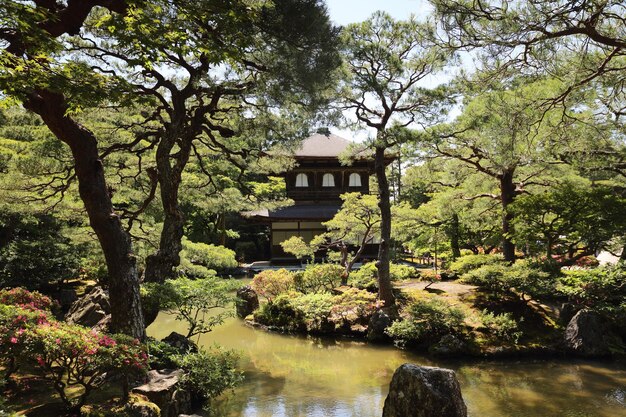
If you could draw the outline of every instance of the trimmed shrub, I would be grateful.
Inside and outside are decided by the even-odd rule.
[[[504,258],[500,255],[490,255],[481,254],[477,255],[469,255],[463,256],[451,263],[449,269],[454,272],[460,275],[465,274],[471,271],[479,268],[486,265],[491,265],[504,263]]]
[[[209,244],[192,242],[186,238],[183,238],[182,243],[183,249],[180,254],[181,260],[178,268],[180,273],[187,276],[203,278],[212,276],[238,266],[234,251],[225,247]]]
[[[550,274],[526,262],[521,261],[511,266],[500,264],[488,264],[464,274],[461,278],[463,282],[481,287],[482,289],[497,295],[509,292],[514,288],[521,294],[522,298],[527,294],[533,297],[539,297],[550,295],[554,292],[555,284],[555,279]]]
[[[277,270],[270,270],[262,271],[253,278],[251,285],[252,289],[260,295],[264,297],[271,303],[279,295],[295,288],[294,283],[294,274],[285,269],[281,269]]]
[[[581,307],[588,308],[609,316],[615,317],[622,314],[626,305],[626,273],[624,265],[615,265],[586,270],[575,270],[565,271],[564,276],[559,278],[557,288],[559,292],[567,296],[571,302]]]
[[[362,290],[355,288],[349,288],[348,290],[334,297],[331,311],[330,320],[340,326],[351,326],[355,324],[367,324],[370,318],[375,311],[382,307],[382,303],[377,300],[377,295],[366,290]]]
[[[432,297],[418,300],[410,304],[405,312],[405,319],[400,321],[395,321],[386,331],[389,336],[404,343],[418,344],[435,342],[442,336],[446,334],[459,334],[463,331],[465,315],[462,310],[437,297]]]
[[[203,349],[196,353],[188,353],[184,355],[175,356],[175,361],[179,367],[185,371],[181,379],[181,386],[193,394],[195,397],[207,402],[223,393],[224,391],[236,387],[243,379],[243,374],[235,368],[240,357],[235,351],[218,348],[213,348],[209,350]]]
[[[292,300],[296,298],[298,294],[282,294],[275,298],[273,302],[269,302],[261,305],[260,308],[253,313],[255,321],[268,326],[280,327],[286,330],[300,330],[305,328],[303,313],[292,304]]]
[[[484,309],[481,313],[480,318],[483,324],[489,332],[499,339],[511,342],[517,344],[520,338],[523,334],[518,328],[518,323],[512,316],[510,313],[495,314]]]
[[[348,285],[360,289],[366,290],[372,292],[378,292],[377,269],[374,262],[370,262],[361,266],[358,270],[354,270],[350,272],[348,279]]]
[[[409,265],[399,264],[395,264],[391,263],[390,266],[390,275],[392,280],[404,280],[419,277],[420,275],[419,271],[416,268]]]
[[[312,332],[330,330],[334,329],[334,324],[331,329],[330,321],[331,311],[335,303],[336,297],[328,293],[312,293],[301,295],[293,300],[293,305],[301,314],[305,322],[307,331]]]
[[[324,264],[318,264],[308,265],[304,271],[294,274],[294,283],[296,290],[305,294],[310,293],[329,292],[341,285],[342,276],[344,272],[344,268],[336,264],[326,263]]]
[[[351,272],[348,279],[348,285],[361,289],[365,289],[372,292],[378,292],[377,272],[376,263],[374,262],[370,262],[363,265],[357,270]],[[420,273],[417,269],[409,265],[397,264],[392,263],[390,266],[390,278],[394,281],[420,277]]]

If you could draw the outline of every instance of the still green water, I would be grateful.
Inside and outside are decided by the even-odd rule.
[[[577,361],[495,361],[466,362],[436,361],[388,346],[370,346],[360,341],[319,339],[276,334],[250,328],[240,320],[234,318],[199,339],[199,344],[205,346],[216,344],[241,351],[246,380],[235,392],[217,401],[214,415],[233,417],[380,417],[390,381],[395,369],[403,363],[410,362],[423,365],[448,367],[457,372],[470,417],[626,417],[626,366],[613,363]],[[174,330],[185,334],[185,326],[163,312],[148,329],[148,334],[162,339]]]

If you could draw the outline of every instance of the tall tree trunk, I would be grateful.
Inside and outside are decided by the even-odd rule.
[[[512,222],[513,216],[509,208],[510,204],[514,201],[515,195],[515,185],[513,181],[513,172],[507,172],[500,177],[500,194],[503,213],[502,214],[502,248],[504,259],[508,262],[515,263],[515,246],[511,238],[513,230]]]
[[[376,146],[375,151],[375,171],[378,184],[379,200],[378,204],[381,212],[381,238],[378,255],[378,260],[376,264],[378,272],[379,299],[384,302],[385,307],[393,306],[395,302],[390,277],[390,250],[391,228],[391,215],[390,194],[388,181],[385,169],[385,147]]]
[[[63,96],[49,91],[40,91],[32,94],[30,99],[25,104],[26,108],[40,115],[44,122],[56,137],[70,147],[73,156],[76,175],[78,180],[80,196],[85,206],[90,224],[97,236],[106,260],[108,273],[108,285],[111,309],[111,331],[142,339],[146,336],[141,304],[138,273],[130,236],[125,230],[119,217],[114,211],[109,190],[105,179],[103,165],[99,155],[97,141],[93,133],[66,115],[67,107]]]
[[[185,137],[178,141],[176,133],[180,128],[180,124],[174,124],[171,129],[164,137],[157,148],[156,159],[162,206],[164,211],[164,220],[160,238],[159,248],[157,252],[146,257],[145,282],[163,282],[167,279],[174,278],[174,268],[180,264],[180,253],[182,249],[182,239],[184,232],[184,216],[179,205],[179,190],[182,179],[182,173],[189,159],[193,136]],[[180,148],[174,158],[171,154],[173,147],[177,142]],[[175,163],[172,167],[171,160],[175,159]]]
[[[451,224],[449,231],[449,235],[452,254],[452,258],[453,260],[461,256],[459,239],[460,235],[460,229],[459,218],[457,213],[452,213]]]

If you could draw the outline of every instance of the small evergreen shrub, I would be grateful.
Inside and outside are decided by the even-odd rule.
[[[351,326],[355,324],[361,324],[366,325],[374,312],[378,309],[382,307],[382,303],[377,300],[377,295],[366,290],[362,290],[355,288],[351,288],[334,297],[333,305],[330,310],[330,320],[340,326]]]
[[[329,292],[341,285],[342,276],[344,272],[344,268],[340,265],[328,263],[318,264],[308,265],[305,270],[294,275],[294,284],[296,290],[305,294],[310,293]]]
[[[268,326],[273,326],[280,327],[286,330],[302,330],[305,326],[305,320],[302,311],[296,308],[292,301],[295,298],[293,294],[281,294],[270,303],[261,304],[260,308],[253,313],[255,321]]]
[[[334,305],[336,297],[329,293],[323,292],[321,293],[314,293],[304,294],[294,299],[293,304],[298,312],[300,312],[305,322],[306,327],[309,332],[328,330],[330,325],[330,321],[331,311]]]
[[[370,263],[363,264],[358,270],[354,270],[350,272],[348,279],[348,285],[356,288],[366,290],[372,292],[378,292],[377,269],[374,262],[368,262]]]
[[[520,338],[523,334],[518,328],[518,323],[512,316],[510,313],[495,314],[486,310],[483,310],[480,317],[483,324],[491,334],[500,339],[517,344]]]
[[[563,276],[559,278],[557,286],[558,291],[568,297],[569,301],[580,307],[591,309],[604,314],[605,316],[612,317],[623,316],[626,297],[626,271],[624,265],[616,265],[584,270],[574,270],[566,271]]]
[[[363,265],[357,270],[351,272],[348,279],[348,285],[361,289],[365,289],[372,292],[378,292],[377,271],[376,262],[370,262]],[[420,276],[420,272],[415,268],[409,265],[397,264],[392,263],[390,266],[390,277],[392,281],[404,280],[412,278],[416,278]]]
[[[410,304],[405,312],[405,320],[395,321],[386,331],[389,336],[404,343],[414,343],[416,344],[436,342],[440,337],[446,334],[459,334],[463,331],[465,315],[462,310],[456,307],[452,306],[444,300],[436,297],[417,300]]]
[[[490,255],[480,254],[476,255],[472,254],[472,255],[463,256],[451,263],[449,269],[459,275],[462,275],[486,265],[491,265],[504,263],[504,258],[500,255]]]
[[[209,350],[202,349],[198,352],[175,356],[175,361],[179,367],[185,371],[181,379],[181,385],[202,401],[208,402],[221,394],[225,391],[236,387],[243,379],[243,375],[236,367],[239,359],[239,355],[235,351],[218,348],[213,348]]]
[[[529,263],[522,261],[518,261],[518,263],[510,266],[502,264],[492,264],[484,265],[465,274],[461,278],[462,282],[478,286],[482,289],[497,295],[504,294],[514,289],[523,297],[527,294],[535,298],[553,294],[555,286],[555,280],[549,273],[542,270]]]
[[[183,249],[180,254],[181,259],[179,267],[178,267],[180,274],[191,277],[206,278],[238,266],[234,251],[225,247],[209,244],[193,242],[184,237],[182,243]]]
[[[270,270],[262,271],[253,278],[251,285],[252,289],[258,294],[264,297],[271,303],[279,295],[295,288],[294,281],[294,274],[286,269],[281,269],[277,270]]]

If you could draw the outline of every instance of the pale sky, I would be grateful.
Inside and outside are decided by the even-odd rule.
[[[412,14],[419,18],[424,17],[432,11],[432,8],[426,0],[326,0],[327,5],[331,19],[335,24],[342,25],[364,21],[374,13],[379,10],[383,10],[390,14],[394,19],[406,19]],[[359,142],[364,140],[370,135],[374,134],[373,130],[366,128],[357,131],[329,126],[331,131],[339,136]],[[346,117],[353,119],[352,113],[345,113]]]
[[[424,0],[326,0],[331,19],[337,24],[342,25],[358,22],[365,20],[374,12],[380,10],[385,11],[397,19],[405,19],[414,14],[419,17],[428,14],[433,8]]]

